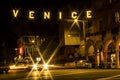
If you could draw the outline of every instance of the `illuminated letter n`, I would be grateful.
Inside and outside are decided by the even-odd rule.
[[[44,19],[50,19],[50,12],[44,12]]]

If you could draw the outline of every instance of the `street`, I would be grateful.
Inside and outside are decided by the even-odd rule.
[[[9,73],[6,73],[0,74],[0,80],[119,80],[120,78],[120,70],[118,69],[56,69],[54,70],[35,71],[31,71],[17,70],[10,70]]]

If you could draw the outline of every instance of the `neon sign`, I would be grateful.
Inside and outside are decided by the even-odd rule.
[[[44,11],[43,15],[43,19],[46,19],[44,20],[49,19],[51,18],[51,12],[49,11]],[[29,19],[33,19],[36,18],[35,15],[36,12],[32,10],[31,9],[28,13],[28,17]],[[17,17],[20,11],[19,9],[13,9],[12,12],[14,18],[18,18]],[[76,19],[78,17],[78,13],[74,11],[72,12],[71,13],[71,18]],[[91,16],[92,12],[93,11],[88,10],[87,12],[86,10],[86,18],[92,18],[92,14]],[[58,13],[58,19],[61,20],[62,20],[62,16],[63,18],[62,14],[63,14],[60,10]]]

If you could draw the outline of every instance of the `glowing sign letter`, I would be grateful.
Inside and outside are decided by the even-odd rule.
[[[59,12],[59,19],[62,19],[62,12]]]
[[[72,12],[72,13],[71,17],[74,19],[78,18],[77,17],[77,12]]]
[[[48,12],[44,12],[44,19],[50,19],[50,12],[46,13]]]
[[[90,11],[86,11],[86,17],[88,18],[92,18],[92,14],[91,16],[92,11],[88,10]]]
[[[13,9],[13,14],[15,18],[16,18],[19,11],[20,10],[17,10]]]
[[[24,49],[25,48],[21,47],[19,49],[19,54],[23,55],[24,53]]]
[[[29,17],[30,19],[34,19],[34,13],[36,12],[32,11],[29,11]]]

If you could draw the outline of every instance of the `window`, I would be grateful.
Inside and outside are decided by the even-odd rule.
[[[105,30],[104,29],[103,21],[101,19],[99,22],[99,30],[101,31]]]
[[[115,14],[115,22],[120,22],[120,13],[117,11]]]
[[[111,23],[115,23],[116,21],[115,17],[116,19],[115,14],[115,13],[111,15]]]

